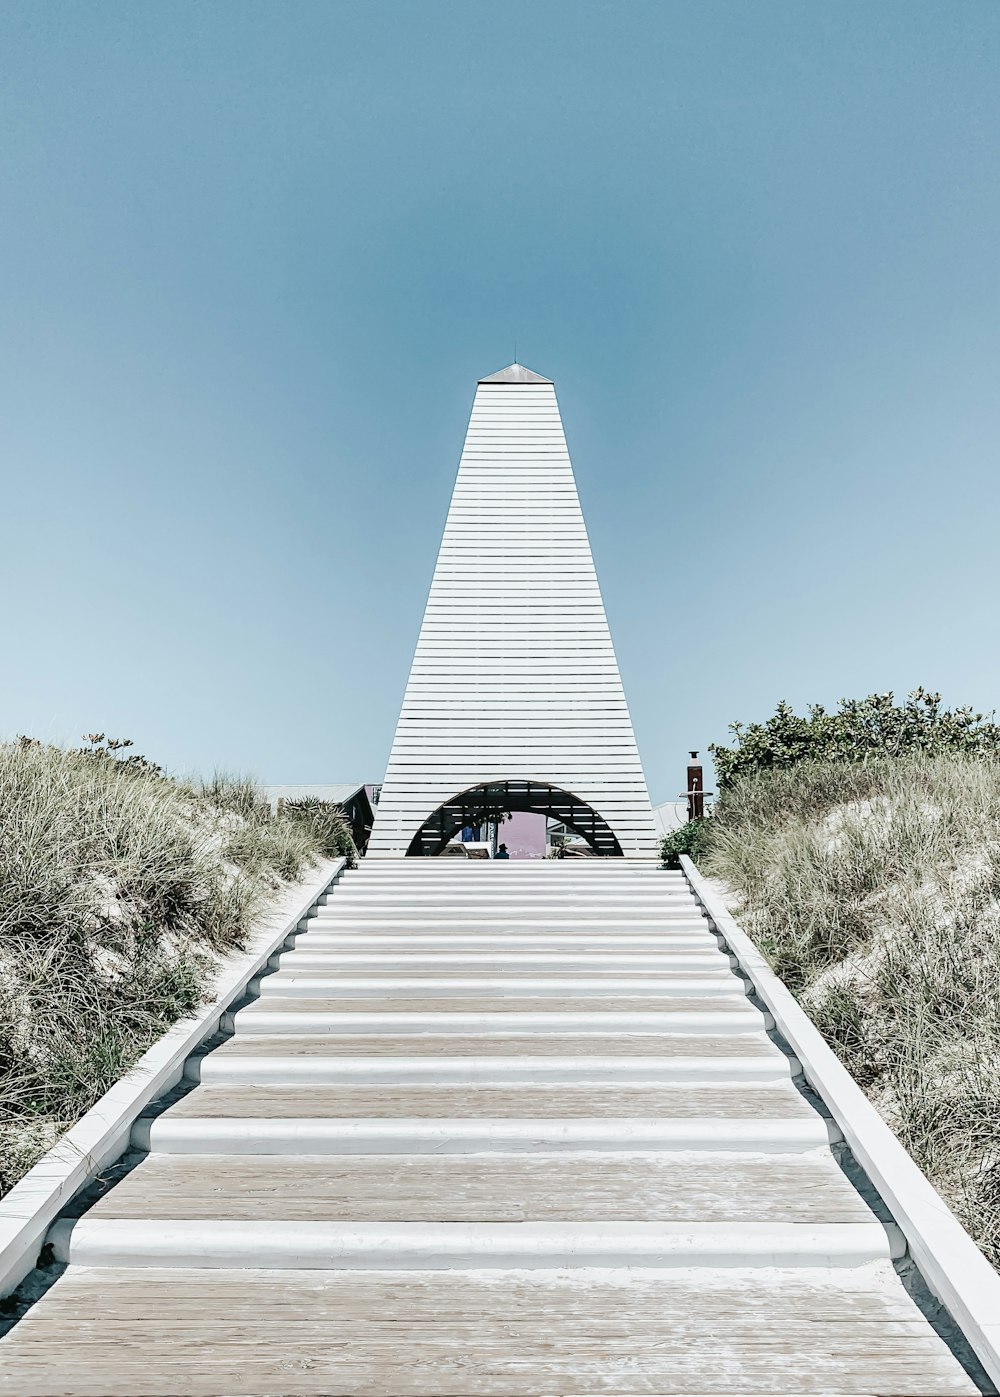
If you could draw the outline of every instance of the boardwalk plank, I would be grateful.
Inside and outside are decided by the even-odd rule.
[[[798,1222],[861,1222],[870,1220],[870,1210],[825,1150],[808,1155],[788,1157],[728,1157],[707,1172],[700,1157],[625,1155],[612,1160],[591,1156],[408,1157],[404,1156],[301,1157],[151,1156],[97,1203],[90,1216],[108,1218],[284,1219],[458,1221],[569,1220],[584,1213],[588,1220],[764,1220]]]
[[[337,1273],[76,1272],[66,1275],[8,1341],[0,1392],[10,1397],[346,1397],[545,1397],[554,1394],[644,1394],[743,1397],[811,1393],[921,1397],[966,1397],[976,1391],[898,1286],[890,1269],[866,1268],[865,1280],[843,1290],[824,1273],[812,1281],[786,1273],[662,1278],[616,1273],[618,1280],[518,1273],[448,1275]]]

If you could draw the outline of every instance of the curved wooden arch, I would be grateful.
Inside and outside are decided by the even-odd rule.
[[[543,781],[521,779],[481,783],[458,793],[440,806],[424,821],[410,843],[406,856],[433,856],[439,854],[463,827],[491,822],[508,813],[523,812],[544,814],[564,824],[582,837],[599,856],[622,857],[622,850],[619,841],[608,823],[593,806],[566,790]]]

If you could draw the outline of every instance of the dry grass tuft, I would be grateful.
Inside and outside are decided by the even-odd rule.
[[[862,765],[817,761],[740,777],[721,800],[699,862],[705,871],[723,880],[736,897],[742,922],[868,1094],[992,1260],[1000,1264],[1000,761],[985,757],[922,756]]]

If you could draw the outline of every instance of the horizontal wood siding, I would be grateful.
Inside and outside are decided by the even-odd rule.
[[[648,794],[592,557],[554,388],[550,383],[483,383],[479,385],[368,851],[373,856],[402,856],[422,823],[441,805],[467,788],[489,781],[531,779],[567,790],[595,808],[612,829],[627,857],[652,858],[656,841]]]

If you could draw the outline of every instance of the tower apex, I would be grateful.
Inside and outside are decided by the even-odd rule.
[[[516,362],[499,371],[478,381],[483,384],[550,384],[554,382]]]

